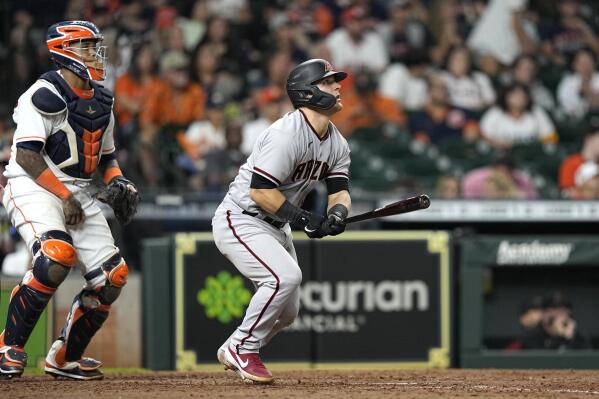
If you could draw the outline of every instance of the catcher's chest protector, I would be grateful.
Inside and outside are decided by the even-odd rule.
[[[51,83],[56,87],[67,104],[68,114],[67,121],[62,129],[49,136],[45,145],[45,152],[57,166],[65,173],[76,178],[89,179],[96,169],[101,156],[102,138],[110,122],[113,99],[112,94],[106,89],[92,81],[90,83],[94,90],[94,96],[88,100],[77,96],[64,80],[54,71],[43,74],[40,78]]]

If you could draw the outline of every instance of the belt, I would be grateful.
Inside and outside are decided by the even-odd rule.
[[[257,218],[264,221],[277,228],[278,229],[280,229],[285,226],[286,222],[274,220],[274,219],[268,216],[262,217],[264,218],[258,218],[258,213],[254,213],[243,210],[242,213],[253,217],[257,217]]]

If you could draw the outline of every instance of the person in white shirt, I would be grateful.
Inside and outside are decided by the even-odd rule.
[[[224,108],[226,104],[223,96],[219,93],[215,93],[209,97],[206,103],[206,118],[191,123],[185,132],[184,137],[179,139],[183,141],[182,145],[186,152],[188,157],[195,163],[199,162],[205,153],[218,149],[222,149],[226,146],[225,133],[225,119]]]
[[[402,104],[405,109],[409,111],[415,111],[423,109],[427,99],[427,84],[425,76],[429,65],[429,57],[426,51],[413,50],[408,54],[404,64],[400,63],[396,63],[389,66],[381,76],[379,83],[379,91],[381,95],[391,98]]]
[[[356,6],[348,9],[343,13],[341,18],[343,27],[332,32],[326,39],[326,44],[331,54],[333,63],[340,68],[357,69],[364,68],[378,72],[383,70],[388,65],[388,54],[384,42],[379,33],[367,30],[366,19],[367,15],[363,8]]]
[[[545,111],[539,106],[533,105],[526,87],[520,84],[516,83],[505,88],[498,101],[498,105],[491,108],[483,115],[480,126],[483,137],[495,147],[501,149],[506,149],[515,144],[520,144],[536,142],[557,142],[557,136],[554,125]]]
[[[247,156],[251,153],[255,142],[260,133],[282,116],[284,109],[284,104],[286,98],[281,90],[272,87],[264,90],[260,93],[258,100],[259,117],[244,124],[242,128],[242,137],[241,152]]]
[[[568,116],[578,119],[583,118],[587,112],[599,110],[599,72],[596,71],[596,63],[594,55],[589,49],[581,49],[576,54],[573,60],[572,65],[573,73],[565,76],[558,85],[557,94],[558,100],[560,105]]]
[[[490,80],[487,76],[479,72],[472,70],[470,50],[463,46],[456,46],[448,51],[443,73],[441,71],[441,78],[445,83],[449,91],[451,105],[474,112],[480,111],[495,103],[495,93]]]

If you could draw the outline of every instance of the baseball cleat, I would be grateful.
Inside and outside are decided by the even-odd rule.
[[[10,379],[14,377],[20,377],[23,373],[27,363],[27,354],[22,349],[10,346],[5,346],[0,349],[0,377],[7,379]]]
[[[258,353],[236,354],[229,346],[225,352],[225,360],[234,371],[240,376],[242,380],[262,384],[269,384],[273,382],[273,377],[269,370],[264,366]]]
[[[48,374],[56,378],[61,377],[79,380],[98,380],[103,379],[103,374],[99,369],[103,363],[91,358],[83,358],[76,361],[67,361],[63,359],[66,352],[66,348],[63,341],[57,339],[52,346],[45,360],[46,362],[44,370]]]
[[[217,352],[217,356],[219,363],[220,363],[224,366],[224,370],[234,370],[234,368],[227,362],[226,358],[225,353],[227,347],[226,345],[220,347]]]

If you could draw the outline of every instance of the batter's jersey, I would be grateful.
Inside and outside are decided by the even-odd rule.
[[[258,213],[264,213],[250,197],[250,184],[254,172],[275,184],[288,201],[297,206],[301,206],[305,198],[317,182],[331,178],[349,178],[350,154],[348,143],[333,123],[329,122],[328,130],[324,138],[319,137],[301,110],[296,110],[285,115],[260,134],[246,163],[242,165],[238,174],[230,186],[224,202],[231,201],[246,211]]]
[[[28,141],[39,141],[45,144],[54,136],[58,134],[65,136],[59,138],[63,147],[68,148],[69,154],[60,158],[56,155],[46,153],[46,148],[42,149],[41,154],[51,170],[60,181],[90,181],[92,178],[85,178],[75,177],[66,173],[62,170],[88,161],[81,156],[81,149],[77,147],[81,139],[77,137],[74,129],[69,124],[69,109],[53,115],[41,113],[32,102],[32,96],[39,88],[47,88],[60,97],[64,98],[53,84],[43,79],[38,79],[28,90],[21,95],[13,113],[13,119],[17,126],[14,134],[10,160],[3,175],[9,178],[21,176],[30,176],[16,161],[16,153],[17,143]],[[114,116],[111,112],[108,124],[99,141],[100,147],[97,151],[98,157],[93,159],[98,162],[101,157],[113,153],[115,149],[113,133],[114,125]],[[91,167],[95,169],[96,164]]]

